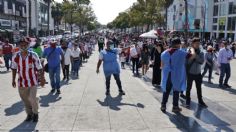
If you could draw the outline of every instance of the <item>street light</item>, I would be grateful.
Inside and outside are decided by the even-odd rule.
[[[187,45],[188,39],[187,41],[188,37],[188,1],[187,0],[183,0],[185,1],[185,31],[184,29],[185,33],[185,42]]]

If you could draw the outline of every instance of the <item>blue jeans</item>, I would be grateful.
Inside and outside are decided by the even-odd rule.
[[[224,84],[228,84],[228,81],[231,75],[231,69],[230,64],[225,64],[221,63],[220,71],[220,75],[219,84],[222,85],[223,85],[223,81],[225,74],[226,76],[226,77],[224,81]]]
[[[12,54],[5,54],[4,56],[5,66],[7,69],[8,71],[10,67],[10,62],[12,58]]]
[[[49,75],[52,89],[60,89],[60,66],[57,67],[53,68],[50,68],[49,66]]]
[[[73,63],[72,67],[72,71],[73,71],[75,75],[78,75],[79,70],[80,66],[80,61],[78,60],[74,60]]]

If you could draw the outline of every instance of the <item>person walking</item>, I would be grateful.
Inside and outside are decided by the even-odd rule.
[[[12,58],[13,52],[13,45],[9,43],[9,41],[7,38],[5,41],[5,45],[4,43],[2,47],[2,52],[5,64],[5,66],[8,72],[10,69],[10,62]]]
[[[163,92],[163,96],[161,106],[161,110],[162,112],[166,112],[166,105],[171,91],[173,88],[173,107],[172,111],[175,112],[179,112],[183,110],[179,107],[179,93],[186,90],[186,72],[185,67],[186,59],[191,59],[191,60],[196,57],[195,52],[191,47],[191,54],[187,52],[180,49],[181,44],[181,40],[178,38],[173,38],[171,44],[171,48],[168,49],[164,51],[161,55],[161,60],[162,74],[161,87]]]
[[[226,42],[224,41],[222,44],[224,48],[220,49],[218,57],[218,62],[220,69],[220,70],[219,87],[222,88],[231,88],[231,87],[228,83],[228,81],[231,75],[231,71],[230,62],[233,58],[233,54],[231,48],[230,50],[230,45]],[[225,81],[224,78],[224,76],[225,77]],[[223,82],[224,79],[224,83]]]
[[[37,122],[39,117],[38,114],[38,104],[37,91],[38,83],[37,78],[41,79],[40,80],[40,84],[43,88],[45,81],[43,74],[43,69],[39,58],[36,53],[32,52],[33,51],[28,51],[29,45],[27,41],[21,40],[19,43],[20,47],[20,51],[15,54],[12,58],[12,62],[11,66],[12,72],[12,84],[13,88],[16,88],[17,84],[16,83],[16,76],[17,72],[19,77],[18,82],[18,86],[19,94],[21,98],[24,103],[26,112],[28,117],[24,120],[28,122],[32,120],[33,122]]]
[[[207,53],[205,53],[205,62],[206,62],[203,73],[202,72],[202,76],[203,78],[209,69],[208,82],[208,83],[213,84],[211,80],[212,79],[212,75],[214,63],[214,58],[213,47],[212,46],[208,46],[207,49]]]
[[[104,39],[102,38],[101,37],[98,41],[99,52],[103,50],[104,48]]]
[[[152,85],[155,86],[155,87],[160,85],[161,81],[161,55],[164,50],[164,49],[161,42],[159,41],[157,42],[155,42],[155,46],[153,48],[151,52],[151,58],[153,70],[152,79]]]
[[[233,54],[233,58],[235,58],[236,46],[236,42],[234,42],[233,44],[232,42],[232,46],[231,49]]]
[[[60,71],[61,71],[60,67],[62,64],[62,69],[64,69],[64,57],[63,52],[61,48],[57,46],[57,41],[53,40],[50,43],[50,47],[46,48],[43,53],[43,58],[46,58],[48,63],[48,68],[49,76],[51,84],[51,89],[52,87],[51,93],[54,93],[56,89],[57,90],[57,94],[61,94],[60,87]]]
[[[71,62],[72,52],[70,48],[68,48],[68,46],[66,42],[65,41],[61,41],[61,47],[63,51],[64,59],[64,65],[65,65],[63,69],[63,77],[64,75],[63,80],[64,82],[66,79],[67,83],[69,80],[70,66]]]
[[[149,65],[150,53],[147,46],[144,46],[144,47],[141,52],[141,56],[142,68],[142,74],[144,79],[148,79],[147,78],[146,74],[149,68]]]
[[[117,57],[121,50],[117,48],[111,49],[111,45],[114,43],[112,41],[108,41],[106,44],[106,49],[101,51],[99,56],[99,60],[97,64],[97,68],[96,72],[99,73],[99,69],[103,61],[103,69],[106,81],[106,95],[109,96],[110,94],[110,83],[111,75],[113,75],[119,89],[119,95],[125,95],[125,92],[123,91],[121,82],[120,77],[120,69],[119,62]]]
[[[130,50],[130,54],[132,63],[132,70],[134,75],[139,76],[139,58],[140,54],[139,49],[137,44],[136,44],[132,46]],[[136,74],[135,72],[136,70]]]
[[[74,43],[74,46],[72,50],[72,65],[73,63],[72,70],[72,75],[76,77],[77,79],[79,77],[79,73],[80,63],[81,62],[80,59],[80,55],[81,53],[77,43]]]
[[[200,104],[203,107],[207,107],[207,106],[204,102],[202,98],[202,79],[201,70],[201,66],[204,62],[204,54],[200,49],[200,39],[198,38],[193,38],[192,41],[192,48],[195,50],[196,56],[194,60],[189,60],[187,66],[187,83],[186,100],[186,107],[190,107],[191,100],[190,95],[192,87],[193,81],[195,81],[197,92],[199,106]]]
[[[125,69],[126,55],[124,51],[122,51],[120,55],[121,66],[123,70],[124,69]]]

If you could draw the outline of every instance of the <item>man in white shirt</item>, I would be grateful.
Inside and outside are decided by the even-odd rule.
[[[74,45],[72,51],[72,75],[76,77],[77,79],[79,75],[80,61],[81,61],[80,58],[80,54],[81,52],[79,48],[77,43],[74,43]]]
[[[66,80],[67,80],[68,83],[69,79],[69,69],[71,62],[72,52],[70,48],[68,48],[67,44],[64,40],[61,45],[62,50],[63,48],[64,60],[64,65],[65,65],[63,69],[63,74],[64,76],[63,81]]]

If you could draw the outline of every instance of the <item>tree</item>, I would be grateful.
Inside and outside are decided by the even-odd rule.
[[[62,4],[60,3],[56,3],[52,6],[52,10],[51,13],[52,17],[54,20],[54,25],[56,25],[59,30],[59,25],[63,17]]]
[[[167,26],[168,14],[168,8],[171,7],[169,6],[173,4],[174,0],[159,0],[159,5],[163,6],[165,10],[165,21],[166,23],[165,24],[167,30]]]
[[[114,22],[109,23],[108,27],[113,28],[120,28],[135,27],[147,25],[147,30],[149,30],[150,26],[155,24],[157,23],[161,23],[163,22],[163,18],[160,13],[160,12],[162,8],[159,5],[158,7],[159,0],[138,0],[137,2],[132,5],[128,11],[121,13],[112,21]]]

